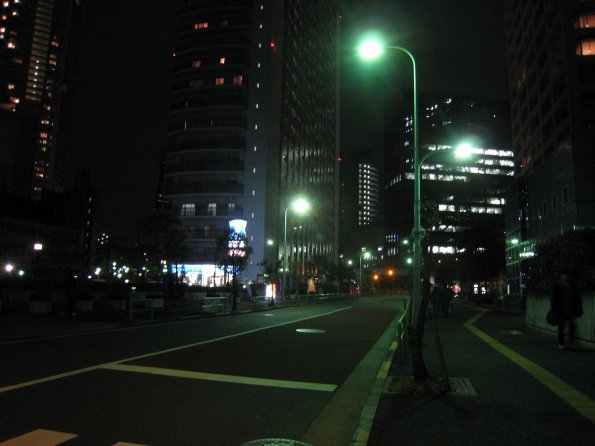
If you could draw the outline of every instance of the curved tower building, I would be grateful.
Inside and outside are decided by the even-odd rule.
[[[168,145],[164,151],[160,195],[175,216],[181,220],[186,242],[185,259],[186,272],[191,282],[206,285],[218,280],[212,268],[215,258],[217,237],[228,230],[229,220],[246,219],[248,241],[253,250],[250,264],[243,274],[244,280],[253,280],[263,271],[262,264],[274,265],[283,258],[286,238],[289,267],[293,273],[316,272],[316,259],[334,260],[336,253],[336,224],[337,92],[337,12],[334,0],[301,0],[187,0],[179,14],[178,42],[174,54],[174,75]],[[306,196],[313,206],[309,215],[300,219],[289,210],[287,230],[284,220],[286,210],[296,195]]]

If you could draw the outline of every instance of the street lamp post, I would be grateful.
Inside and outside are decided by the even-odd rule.
[[[363,289],[362,284],[362,258],[368,259],[369,257],[370,259],[370,253],[366,251],[367,252],[362,252],[359,257],[359,285],[360,293],[361,293]]]
[[[299,198],[293,202],[287,207],[284,212],[284,259],[282,286],[282,303],[285,304],[286,294],[286,273],[288,268],[287,249],[287,218],[289,209],[292,208],[296,212],[300,214],[306,212],[309,208],[309,202],[302,198]]]
[[[413,228],[412,232],[413,242],[413,283],[412,298],[414,304],[419,306],[421,302],[421,264],[422,260],[421,251],[421,242],[425,234],[425,230],[421,225],[421,168],[423,163],[428,157],[437,152],[428,152],[422,158],[419,139],[418,101],[417,82],[417,71],[415,58],[411,52],[403,47],[382,44],[378,39],[370,39],[362,43],[359,48],[360,55],[366,59],[374,59],[378,57],[383,53],[384,49],[391,49],[399,51],[407,55],[411,61],[412,67],[413,95],[413,120],[412,124],[413,136],[414,189]],[[457,154],[462,157],[468,155],[470,151],[470,146],[463,144],[457,148]]]
[[[359,47],[360,54],[367,59],[373,59],[379,57],[382,53],[384,49],[393,49],[401,52],[407,55],[411,61],[412,65],[413,89],[413,121],[412,125],[413,133],[413,141],[414,183],[414,191],[413,228],[412,232],[413,242],[413,289],[412,297],[415,305],[421,304],[421,241],[424,232],[421,226],[421,165],[418,124],[417,72],[415,59],[412,53],[404,47],[385,45],[376,40],[368,40]]]

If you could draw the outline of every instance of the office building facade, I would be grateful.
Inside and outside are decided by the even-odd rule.
[[[490,270],[479,261],[490,258],[494,267],[499,263],[504,267],[504,211],[506,190],[512,180],[514,172],[513,154],[510,144],[508,105],[506,101],[450,95],[420,93],[419,122],[421,156],[431,153],[421,167],[422,226],[427,230],[423,244],[424,254],[429,270],[443,280],[451,281],[478,282],[480,278],[494,282],[499,273],[496,268]],[[413,225],[413,122],[409,97],[404,95],[391,105],[388,113],[385,162],[386,170],[386,219],[385,250],[387,261],[405,272],[409,271],[408,261],[411,257],[411,232]],[[452,151],[459,144],[471,145],[471,156],[464,160],[456,160]]]
[[[168,144],[164,151],[159,197],[182,223],[185,241],[184,260],[186,275],[190,282],[211,285],[221,280],[213,269],[217,237],[227,232],[230,219],[247,220],[246,235],[254,253],[242,277],[253,281],[262,271],[262,264],[283,264],[284,240],[286,235],[289,266],[293,273],[304,273],[311,269],[314,259],[321,256],[329,260],[336,258],[337,234],[337,180],[337,54],[338,22],[336,7],[333,1],[265,0],[256,1],[240,0],[225,2],[188,0],[179,15],[178,42],[174,56],[174,81]],[[313,206],[310,215],[299,219],[289,210],[287,234],[284,229],[284,214],[297,194],[306,197]]]
[[[510,293],[523,293],[526,266],[523,261],[533,256],[536,244],[567,231],[595,225],[595,1],[583,0],[548,1],[536,0],[522,2],[504,1],[513,141],[516,168],[515,183],[511,189],[507,214],[507,276]]]
[[[82,8],[80,0],[5,0],[0,11],[0,129],[3,139],[0,155],[0,186],[6,191],[39,199],[44,191],[62,192],[64,188],[66,160],[76,68],[81,26]]]
[[[384,241],[384,200],[382,147],[371,147],[356,149],[341,156],[340,233],[340,243],[342,260],[345,265],[357,263],[360,255],[365,251],[369,253],[371,257],[364,260],[367,267],[372,261],[381,262],[383,257]]]

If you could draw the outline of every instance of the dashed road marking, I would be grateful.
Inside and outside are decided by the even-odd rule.
[[[76,437],[77,435],[69,433],[60,432],[42,429],[38,429],[28,433],[0,443],[0,446],[54,446],[59,445]]]
[[[43,429],[38,429],[0,443],[0,446],[57,446],[79,436],[74,434],[49,430]],[[126,442],[117,442],[111,446],[148,446],[139,444]]]

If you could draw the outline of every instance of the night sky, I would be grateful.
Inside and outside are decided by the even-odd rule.
[[[175,42],[176,13],[183,0],[126,0],[97,0],[87,2],[77,98],[72,167],[89,167],[92,171],[92,183],[100,192],[95,223],[97,230],[134,238],[140,222],[152,212],[158,177],[160,153],[166,142],[171,75],[171,55]],[[364,65],[354,57],[352,49],[360,32],[373,28],[383,31],[391,44],[404,46],[414,54],[417,62],[419,89],[506,98],[508,94],[506,85],[501,0],[453,0],[446,2],[431,0],[358,1],[346,0],[342,12],[343,16],[342,128],[342,151],[347,152],[352,148],[381,144],[383,100],[406,80],[412,66],[394,50],[381,64]]]

